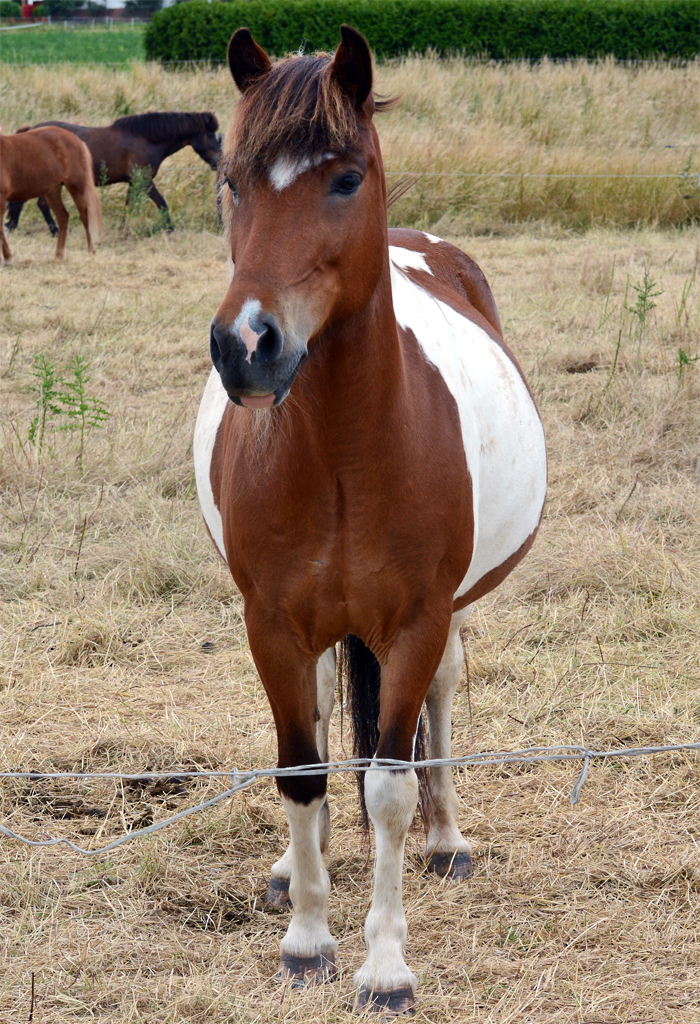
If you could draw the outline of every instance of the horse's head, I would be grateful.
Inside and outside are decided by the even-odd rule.
[[[234,273],[226,296],[211,322],[210,355],[233,402],[258,409],[280,404],[288,394],[300,366],[319,335],[330,326],[365,309],[376,289],[387,257],[386,191],[378,137],[371,120],[374,112],[371,56],[365,39],[353,29],[343,25],[341,43],[335,55],[293,56],[273,65],[247,29],[240,29],[230,38],[228,64],[242,96],[230,129],[221,168],[224,176],[224,206]]]
[[[217,170],[222,152],[222,136],[218,131],[219,125],[218,120],[213,113],[206,112],[201,115],[203,130],[200,134],[194,135],[190,141],[191,146],[195,151],[213,170]]]

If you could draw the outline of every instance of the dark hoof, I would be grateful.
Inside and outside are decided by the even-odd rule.
[[[462,880],[472,875],[472,862],[470,854],[463,851],[459,851],[452,853],[435,853],[430,857],[427,869],[441,877],[456,880]]]
[[[319,954],[310,958],[282,952],[280,960],[280,968],[277,975],[279,981],[291,983],[292,988],[301,988],[334,980],[337,974],[337,970],[333,952],[327,954]]]
[[[356,1008],[359,1012],[365,1009],[375,1013],[395,1016],[402,1015],[409,1015],[414,1013],[415,997],[411,986],[388,992],[383,992],[361,988],[357,991]]]
[[[271,877],[265,899],[267,905],[276,909],[283,909],[291,905],[289,894],[289,879]]]

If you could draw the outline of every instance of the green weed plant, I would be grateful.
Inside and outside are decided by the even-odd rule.
[[[47,429],[52,421],[58,421],[57,428],[65,432],[77,432],[79,440],[78,453],[76,457],[79,471],[82,475],[86,434],[91,430],[100,428],[108,418],[110,414],[102,400],[88,393],[90,363],[80,354],[75,354],[66,366],[67,376],[60,375],[55,364],[42,352],[34,358],[32,372],[33,381],[28,388],[36,397],[36,412],[29,426],[28,439],[41,453],[45,448]]]

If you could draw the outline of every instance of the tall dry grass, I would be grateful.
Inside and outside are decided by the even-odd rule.
[[[206,231],[112,240],[91,260],[73,232],[65,264],[56,263],[44,230],[16,237],[16,265],[0,275],[0,769],[172,770],[167,786],[1,782],[0,818],[26,836],[66,835],[96,845],[185,806],[218,787],[179,782],[177,769],[271,765],[276,757],[271,715],[246,644],[241,603],[201,524],[192,478],[191,439],[196,407],[209,371],[206,325],[228,283],[222,240]],[[540,538],[525,562],[496,593],[478,605],[464,631],[470,669],[455,707],[455,751],[584,742],[597,747],[694,741],[700,737],[700,362],[700,234],[692,230],[568,233],[553,229],[500,237],[458,237],[491,279],[508,338],[528,374],[544,419],[549,451],[550,494]],[[577,767],[546,765],[459,771],[460,824],[475,846],[474,880],[458,887],[423,874],[419,825],[409,836],[405,880],[409,962],[420,978],[417,1020],[434,1024],[581,1024],[585,1022],[695,1024],[700,1016],[700,855],[698,851],[700,759],[669,755],[593,766],[578,806],[568,806]],[[331,927],[340,942],[338,983],[307,991],[281,990],[273,980],[287,915],[265,913],[260,901],[269,867],[285,843],[284,819],[271,783],[94,862],[63,850],[33,850],[0,840],[0,1022],[27,1020],[34,975],[34,1021],[57,1024],[86,1020],[153,1023],[352,1022],[350,975],[364,959],[362,930],[371,881],[371,859],[359,831],[354,783],[332,778]],[[92,361],[92,388],[112,412],[104,428],[89,432],[80,474],[74,435],[51,430],[42,456],[26,441],[35,401],[27,387],[38,352],[62,366],[77,352]],[[633,309],[646,270],[659,293],[642,329]],[[331,751],[342,754],[339,718],[335,716]]]
[[[392,180],[401,172],[458,175],[475,174],[483,177],[423,177],[392,212],[394,223],[457,231],[492,231],[511,222],[548,221],[577,228],[593,225],[684,224],[700,217],[700,190],[697,186],[700,154],[700,62],[681,67],[657,63],[621,67],[612,61],[498,65],[473,61],[408,58],[378,65],[377,91],[403,97],[395,111],[377,120],[386,164]],[[225,126],[237,100],[226,68],[166,71],[156,64],[135,64],[128,69],[55,67],[5,68],[0,90],[4,130],[52,117],[94,124],[108,123],[117,116],[152,109],[213,109]],[[214,179],[191,150],[167,161],[159,175],[159,186],[171,203],[176,221],[183,226],[215,226],[213,209]],[[124,189],[112,188],[105,196],[110,219],[120,220]],[[667,174],[672,178],[629,178],[629,174]],[[527,177],[553,174],[566,177]]]

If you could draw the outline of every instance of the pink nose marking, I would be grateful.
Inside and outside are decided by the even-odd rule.
[[[247,317],[239,329],[240,336],[245,345],[248,354],[245,360],[250,363],[252,354],[256,349],[258,341],[264,332],[257,334],[250,326]]]

